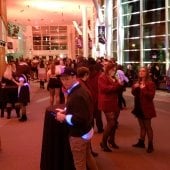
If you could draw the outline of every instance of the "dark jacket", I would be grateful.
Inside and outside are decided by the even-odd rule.
[[[86,90],[79,84],[79,85],[73,88],[68,96],[66,106],[66,114],[69,114],[73,115],[71,122],[74,123],[72,124],[74,125],[69,127],[70,131],[70,136],[79,137],[80,137],[88,132],[89,132],[92,127],[93,114],[91,113],[90,104],[90,97]]]
[[[30,95],[29,86],[26,84],[20,87],[18,87],[19,89],[18,98],[18,102],[23,103],[25,105],[27,105],[30,101]]]

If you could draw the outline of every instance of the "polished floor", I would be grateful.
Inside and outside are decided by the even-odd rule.
[[[96,158],[97,163],[100,170],[165,170],[169,170],[170,164],[170,147],[169,143],[170,139],[170,124],[169,126],[170,118],[170,94],[164,91],[157,91],[155,99],[155,104],[158,116],[152,121],[154,132],[154,143],[155,151],[150,154],[146,153],[146,149],[138,149],[131,146],[133,144],[137,141],[138,137],[138,125],[136,120],[131,113],[132,108],[133,104],[133,99],[129,89],[128,88],[124,94],[127,102],[127,109],[122,111],[121,112],[119,120],[119,127],[117,133],[116,141],[120,148],[109,153],[103,152],[99,145],[102,135],[102,134],[95,133],[94,137],[92,141],[93,149],[100,154]],[[47,89],[40,89],[38,82],[32,80],[31,85],[31,102],[28,108],[28,121],[23,123],[19,122],[16,117],[14,110],[11,119],[6,119],[6,113],[4,118],[0,118],[0,135],[2,142],[2,149],[0,152],[0,170],[40,170],[40,161],[42,138],[43,127],[45,110],[49,103],[49,97]],[[105,122],[104,116],[103,121]]]

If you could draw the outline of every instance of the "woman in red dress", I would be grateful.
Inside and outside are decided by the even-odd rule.
[[[132,112],[137,118],[139,123],[140,129],[140,135],[139,140],[135,145],[134,143],[133,147],[145,148],[145,142],[144,144],[145,138],[146,134],[148,138],[148,145],[147,152],[149,153],[153,152],[154,148],[153,147],[153,130],[151,124],[151,119],[154,117],[156,117],[155,107],[154,106],[153,99],[155,95],[155,90],[156,88],[154,83],[150,78],[148,69],[145,67],[141,67],[139,70],[138,76],[138,80],[132,86],[132,93],[134,96],[134,108]]]
[[[102,141],[100,144],[100,145],[105,152],[111,152],[111,150],[108,146],[107,143],[113,148],[118,148],[118,147],[115,143],[115,134],[117,127],[120,110],[118,103],[118,98],[119,90],[121,89],[121,85],[119,80],[117,79],[115,75],[116,71],[116,65],[112,63],[108,63],[103,73],[99,76],[98,83],[99,88],[97,89],[99,90],[98,97],[98,106],[100,110],[104,112],[106,118],[107,124],[104,130],[103,134]]]

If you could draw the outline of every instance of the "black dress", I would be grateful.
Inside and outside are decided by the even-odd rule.
[[[132,110],[132,114],[133,114],[138,118],[144,118],[144,115],[141,107],[140,100],[140,93],[141,91],[139,87],[137,88],[136,89],[136,94],[134,98],[134,109]]]
[[[66,124],[67,123],[61,123],[56,121],[53,114],[55,111],[56,106],[52,106],[52,107],[47,108],[45,114],[44,126],[42,142],[41,158],[40,167],[41,170],[75,170],[72,154],[70,147],[69,140],[69,135],[68,128]],[[63,105],[59,105],[58,108],[63,108]]]

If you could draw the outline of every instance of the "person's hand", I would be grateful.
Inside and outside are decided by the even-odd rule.
[[[58,112],[60,112],[64,114],[65,112],[65,110],[60,108],[59,108],[54,109]]]
[[[65,119],[66,115],[61,112],[57,112],[56,115],[55,119],[57,120],[61,123],[65,121]]]
[[[140,86],[141,89],[145,87],[145,84],[143,83],[141,83]]]
[[[139,83],[135,83],[134,86],[135,88],[140,87],[140,84]]]

